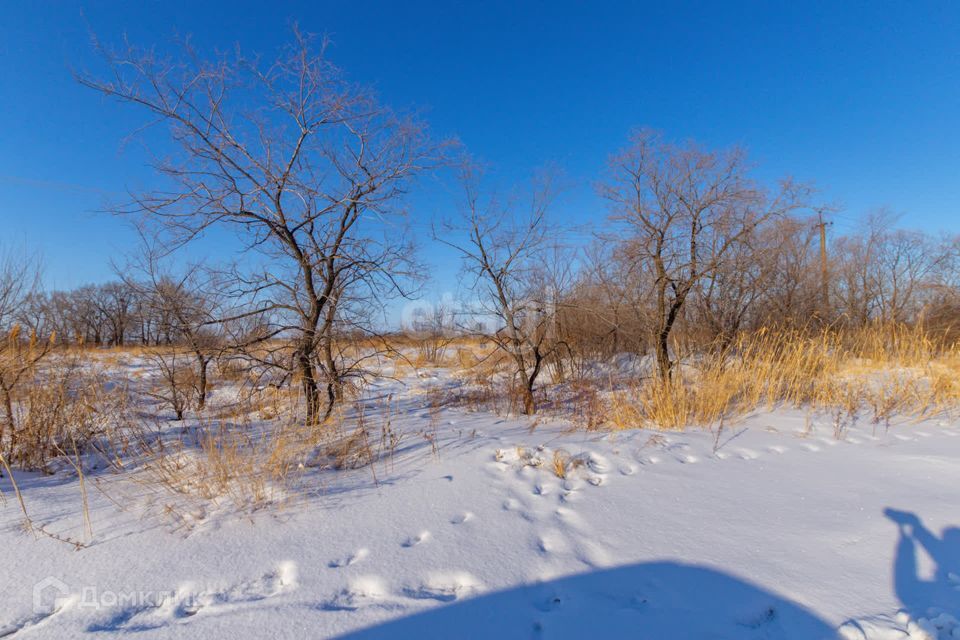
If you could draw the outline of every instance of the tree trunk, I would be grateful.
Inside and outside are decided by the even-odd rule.
[[[529,416],[535,415],[536,411],[536,406],[533,391],[529,386],[525,386],[523,391],[524,413]]]
[[[327,402],[327,406],[324,412],[324,420],[330,417],[335,407],[338,403],[342,402],[344,393],[342,381],[337,366],[336,360],[333,355],[333,347],[331,339],[327,339],[324,344],[323,351],[324,362],[327,378],[326,384]]]
[[[197,409],[202,411],[205,407],[207,388],[207,370],[209,362],[202,354],[197,354],[198,366],[197,399]]]
[[[535,376],[528,375],[526,369],[526,364],[521,355],[514,354],[514,358],[517,363],[517,374],[520,379],[520,388],[523,405],[523,410],[524,414],[530,416],[535,415],[536,411],[536,404],[534,394]]]
[[[4,413],[4,421],[0,425],[0,446],[2,448],[5,431],[9,428],[10,445],[8,450],[12,453],[13,442],[15,434],[15,429],[14,416],[11,397],[9,392],[5,387],[1,391]]]
[[[316,379],[315,370],[312,362],[311,353],[308,345],[303,345],[298,350],[296,357],[297,366],[301,379],[301,387],[305,398],[307,410],[307,422],[310,424],[317,424],[320,420],[320,391]]]
[[[658,307],[660,311],[661,324],[658,331],[656,346],[656,356],[659,375],[661,382],[666,383],[671,379],[673,365],[669,355],[669,337],[679,313],[683,306],[687,294],[692,285],[692,281],[684,287],[681,287],[673,299],[668,302],[666,296],[665,285],[658,293]]]
[[[671,374],[672,364],[669,357],[668,343],[670,328],[664,328],[658,334],[656,344],[656,358],[658,371],[660,380],[665,383],[670,380]]]

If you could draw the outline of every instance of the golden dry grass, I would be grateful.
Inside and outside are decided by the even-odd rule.
[[[169,443],[151,451],[144,457],[134,479],[155,488],[161,488],[186,500],[179,504],[189,504],[191,499],[219,502],[226,500],[241,510],[255,510],[267,505],[281,503],[288,497],[287,490],[295,477],[309,445],[302,430],[289,427],[275,429],[267,436],[255,435],[249,430],[219,423],[204,430],[195,444]]]
[[[197,424],[179,439],[169,437],[171,430],[128,416],[127,389],[105,385],[104,371],[130,357],[154,352],[143,348],[90,351],[78,349],[58,350],[30,374],[32,384],[21,386],[16,398],[16,431],[7,435],[0,464],[40,469],[50,457],[66,457],[82,477],[79,453],[86,442],[95,440],[103,457],[148,490],[166,495],[161,501],[180,522],[188,522],[191,505],[228,502],[245,511],[283,503],[297,493],[298,481],[308,466],[333,469],[369,468],[376,483],[378,463],[389,469],[402,435],[392,427],[392,397],[382,409],[366,415],[360,403],[348,403],[324,425],[306,425],[297,380],[281,388],[249,384],[247,367],[225,361],[215,368],[212,384],[246,389],[194,416]],[[742,335],[726,351],[685,358],[668,384],[650,378],[623,385],[622,380],[575,380],[562,387],[574,399],[560,404],[576,422],[587,429],[643,427],[669,429],[716,425],[754,412],[784,406],[830,412],[839,437],[855,415],[870,418],[876,424],[888,423],[895,416],[930,417],[960,408],[960,346],[911,326],[875,326],[859,331],[824,330],[818,333],[768,330]],[[452,403],[478,410],[514,410],[509,387],[509,363],[489,345],[463,338],[448,344],[443,359],[420,362],[395,350],[390,355],[395,367],[446,366],[457,369],[463,384],[455,391],[438,387],[422,394],[431,422],[420,433],[436,456],[440,408]],[[582,463],[559,450],[548,459],[521,447],[516,454],[522,464],[547,467],[561,479]],[[346,397],[358,397],[359,389],[350,388]]]
[[[898,326],[874,326],[857,332],[824,331],[814,334],[765,330],[742,336],[724,353],[704,357],[677,370],[671,381],[647,380],[612,393],[608,415],[611,428],[653,427],[678,430],[691,425],[714,425],[722,419],[739,417],[754,411],[782,406],[843,411],[850,415],[866,410],[877,423],[898,414],[919,418],[955,410],[960,404],[960,352],[957,345],[948,343],[917,328]]]

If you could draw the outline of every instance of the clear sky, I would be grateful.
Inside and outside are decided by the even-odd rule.
[[[385,102],[403,108],[420,108],[437,134],[458,136],[472,153],[495,166],[499,177],[524,183],[533,169],[548,163],[562,166],[572,187],[554,211],[559,221],[576,224],[602,221],[606,213],[591,191],[608,155],[623,144],[632,126],[661,128],[671,138],[694,138],[710,146],[745,145],[764,180],[787,175],[817,184],[826,199],[844,204],[836,230],[874,207],[887,206],[904,214],[902,225],[933,231],[960,231],[960,2],[566,2],[373,2],[315,0],[308,2],[29,2],[22,0],[0,4],[0,217],[2,242],[41,253],[49,286],[63,288],[110,278],[110,257],[131,249],[133,237],[122,221],[96,212],[131,188],[150,186],[151,175],[138,148],[122,142],[143,120],[143,114],[108,102],[73,81],[70,69],[95,67],[88,30],[114,43],[125,34],[136,44],[168,46],[176,36],[190,34],[200,48],[228,48],[239,42],[245,50],[269,53],[289,38],[291,22],[332,37],[331,57],[352,79],[375,85]],[[449,201],[428,184],[413,200],[414,221],[423,230],[433,217],[449,213]],[[455,286],[456,261],[424,238],[424,246],[435,269],[434,296]]]

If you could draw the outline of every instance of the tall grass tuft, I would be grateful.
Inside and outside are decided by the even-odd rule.
[[[759,410],[782,406],[827,410],[841,409],[852,415],[863,410],[870,411],[875,422],[887,421],[895,414],[920,418],[956,410],[960,404],[960,350],[956,344],[918,328],[899,325],[877,325],[854,331],[825,330],[813,333],[794,330],[763,330],[741,335],[726,350],[690,358],[677,368],[669,382],[650,378],[613,392],[608,413],[612,428],[652,427],[662,429],[677,429],[697,425],[707,426]]]

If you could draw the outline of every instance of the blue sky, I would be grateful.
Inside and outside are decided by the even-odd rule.
[[[245,50],[269,53],[289,38],[291,20],[306,30],[332,36],[331,58],[353,79],[376,86],[384,101],[400,108],[419,108],[439,136],[457,135],[472,153],[493,165],[499,179],[524,183],[535,168],[551,162],[564,168],[570,187],[553,212],[558,221],[572,224],[601,223],[607,213],[591,191],[608,155],[622,145],[632,126],[661,128],[671,138],[693,138],[711,146],[745,145],[764,180],[788,175],[817,184],[825,199],[844,204],[836,229],[841,231],[869,209],[884,206],[904,214],[902,224],[935,232],[960,230],[960,3],[891,2],[633,3],[572,2],[224,2],[8,2],[0,8],[0,214],[2,242],[42,254],[49,287],[69,287],[110,278],[110,258],[130,249],[135,239],[121,220],[96,212],[122,197],[127,188],[149,187],[152,178],[138,145],[124,145],[124,138],[143,122],[143,114],[108,102],[72,81],[70,68],[96,68],[87,29],[110,42],[127,35],[135,44],[168,46],[176,36],[190,34],[200,48],[228,48],[239,42]],[[411,199],[417,229],[451,210],[445,187],[429,182]],[[423,246],[436,278],[432,294],[454,289],[457,266],[452,255],[424,238]],[[203,251],[228,253],[229,244],[214,237]]]

